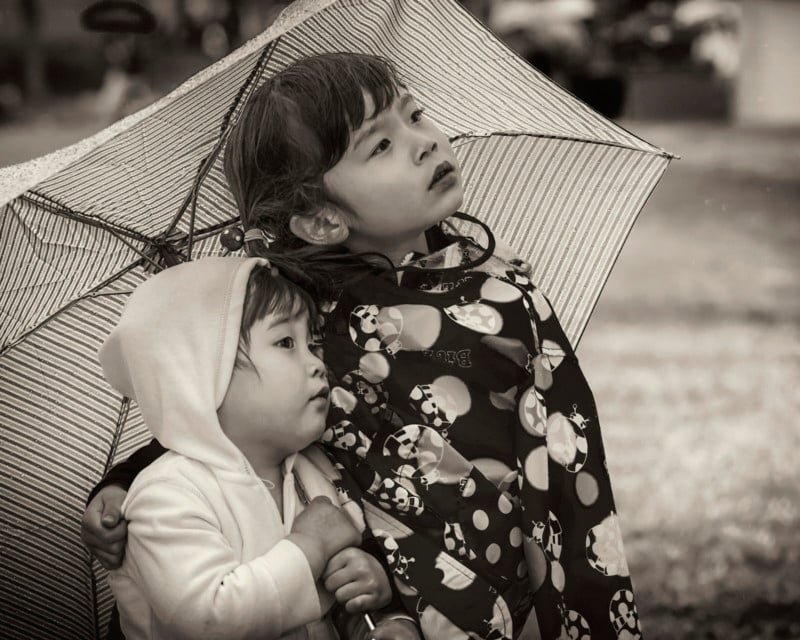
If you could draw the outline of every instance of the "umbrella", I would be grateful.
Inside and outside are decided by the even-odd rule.
[[[452,138],[463,167],[467,193],[464,209],[482,218],[532,264],[535,280],[548,291],[572,342],[577,343],[628,232],[672,156],[597,115],[517,57],[453,0],[325,0],[293,3],[266,32],[202,72],[158,102],[75,146],[0,173],[0,309],[0,516],[0,627],[7,638],[102,638],[111,604],[103,570],[91,561],[79,540],[79,523],[87,493],[110,466],[150,439],[137,408],[104,383],[95,352],[116,320],[131,290],[154,270],[181,260],[222,253],[219,234],[237,223],[236,212],[220,166],[226,134],[250,94],[264,78],[301,56],[325,51],[346,50],[378,53],[391,58],[428,113]]]

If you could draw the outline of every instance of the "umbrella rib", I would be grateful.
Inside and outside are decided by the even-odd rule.
[[[102,477],[105,477],[112,465],[121,438],[122,432],[128,416],[130,408],[130,399],[123,396],[118,415],[117,422],[115,426],[113,437],[109,450],[108,456],[103,469]]]
[[[29,192],[35,194],[37,198],[42,198],[42,203],[26,194],[20,197],[24,200],[41,207],[54,214],[98,228],[109,233],[143,259],[151,264],[157,271],[163,267],[145,252],[131,243],[128,239],[133,239],[158,249],[160,245],[149,237],[119,226],[87,216],[74,211],[52,199],[37,192]]]
[[[78,297],[72,300],[37,324],[18,336],[15,340],[4,345],[0,349],[0,357],[21,342],[30,335],[53,320],[62,313],[71,307],[85,299],[106,296],[111,296],[130,293],[131,290],[101,293],[101,290],[142,264],[142,260],[138,260],[114,274],[90,290]]]
[[[128,241],[121,235],[115,233],[109,229],[109,232],[117,238],[120,242],[124,244],[130,249],[137,254],[144,260],[150,263],[156,271],[160,271],[163,267],[143,251]],[[148,240],[146,242],[157,249],[158,245],[152,241]]]
[[[450,143],[456,143],[461,141],[461,144],[454,144],[454,148],[472,141],[490,138],[495,136],[502,137],[529,137],[543,139],[549,139],[570,142],[574,142],[619,148],[627,150],[666,158],[671,160],[679,157],[665,150],[652,151],[629,146],[618,142],[605,140],[593,140],[585,138],[550,134],[534,133],[519,131],[494,131],[483,134],[478,134],[471,132],[458,134],[449,138]]]
[[[60,203],[56,200],[39,192],[32,190],[18,197],[23,200],[42,208],[56,215],[62,216],[106,231],[118,237],[124,235],[136,240],[146,243],[152,243],[152,240],[146,236],[116,224],[105,221],[73,210]]]
[[[196,217],[196,209],[200,186],[224,147],[226,141],[231,128],[232,117],[253,85],[260,78],[281,38],[279,36],[265,47],[245,82],[241,86],[222,122],[220,135],[214,147],[202,162],[199,168],[191,189],[185,198],[178,211],[163,234],[165,240],[173,231],[188,208],[190,209],[189,231],[187,245],[187,260],[191,260],[191,256],[194,239],[194,224]]]
[[[240,219],[237,217],[197,230],[194,235],[196,239],[201,240],[214,235],[222,230],[240,223]]]

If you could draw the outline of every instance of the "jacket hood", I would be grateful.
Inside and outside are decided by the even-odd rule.
[[[248,279],[253,267],[267,262],[260,258],[214,257],[181,264],[162,271],[140,285],[131,296],[117,324],[100,348],[99,357],[105,377],[115,389],[138,403],[146,425],[164,447],[211,466],[237,471],[244,471],[248,466],[244,456],[222,431],[217,414],[229,386],[239,341],[239,333]]]

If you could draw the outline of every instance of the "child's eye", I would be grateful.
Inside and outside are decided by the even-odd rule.
[[[389,140],[384,138],[378,144],[372,151],[371,156],[377,155],[385,151],[390,147],[391,143]]]
[[[293,349],[295,346],[295,342],[294,338],[287,336],[276,342],[276,346],[283,348],[289,349]]]
[[[418,109],[414,111],[413,111],[411,115],[411,121],[415,123],[419,121],[422,117],[424,114],[425,110],[423,109]]]

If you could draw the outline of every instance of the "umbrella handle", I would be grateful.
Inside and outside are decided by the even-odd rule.
[[[365,613],[363,614],[365,622],[369,631],[371,631],[375,630],[376,626],[370,614],[369,613]]]

